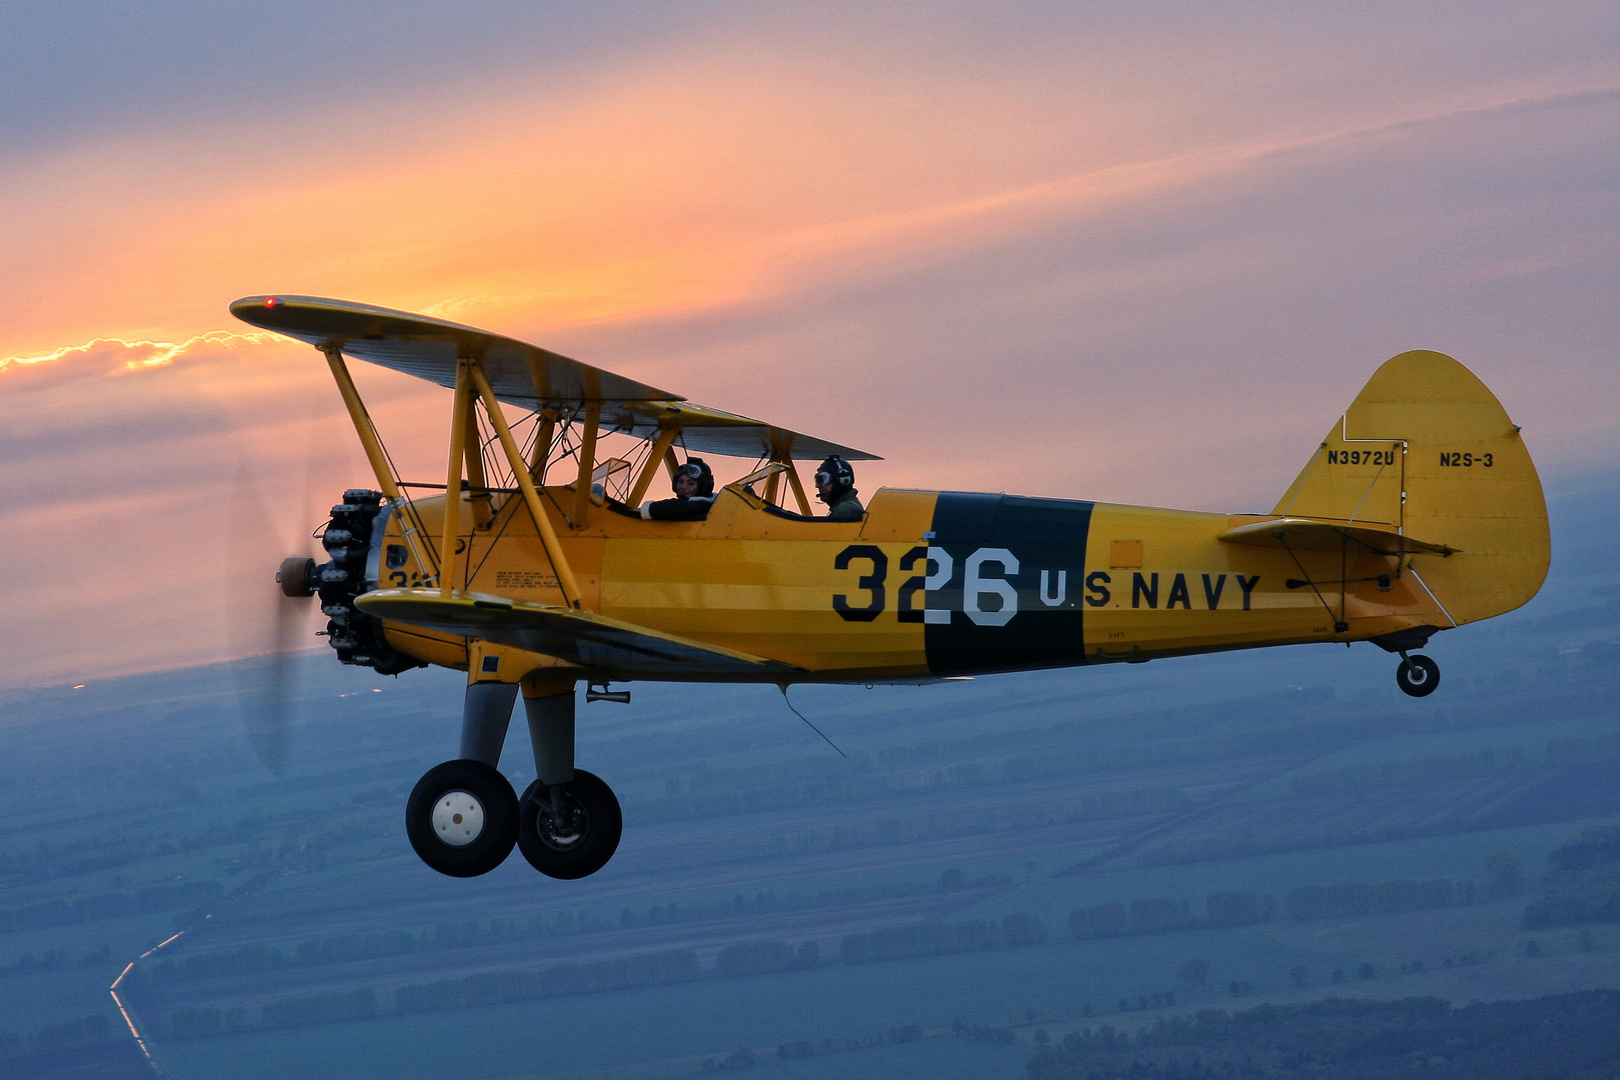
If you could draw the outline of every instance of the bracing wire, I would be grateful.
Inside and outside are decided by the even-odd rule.
[[[479,436],[479,452],[490,488],[515,486],[516,479],[505,459],[495,427],[484,409],[474,409],[473,413]]]
[[[434,563],[436,580],[440,565],[440,557],[432,538],[427,531],[418,511],[404,486],[400,484],[400,492],[404,505],[404,513],[409,518],[411,529],[422,541]],[[396,478],[400,476],[400,472],[389,451],[386,443],[373,424],[372,430],[392,476]],[[412,543],[407,535],[406,540],[407,544]],[[426,571],[428,566],[423,565],[421,570]]]
[[[782,694],[787,707],[813,731],[825,741],[843,757],[847,759],[848,755],[843,751],[824,733],[806,718],[791,702],[788,696],[788,684],[783,683],[777,685]]]
[[[1278,539],[1280,544],[1290,556],[1317,598],[1335,625],[1342,623],[1342,618],[1336,618],[1330,604],[1321,594],[1316,583],[1305,569],[1298,557],[1284,539],[1279,534]],[[1341,571],[1341,578],[1345,575]]]

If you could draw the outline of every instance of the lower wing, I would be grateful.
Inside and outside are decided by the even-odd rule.
[[[560,658],[588,668],[644,677],[796,674],[798,669],[749,654],[686,639],[592,613],[480,593],[458,593],[447,598],[435,589],[382,589],[360,595],[355,604],[375,618],[483,640]]]

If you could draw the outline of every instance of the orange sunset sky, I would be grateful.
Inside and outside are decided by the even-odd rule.
[[[1523,428],[1550,490],[1588,483],[1614,466],[1620,229],[1620,10],[1611,3],[1418,5],[938,3],[201,5],[160,0],[144,5],[68,2],[0,15],[1,191],[0,445],[4,448],[6,686],[77,681],[252,652],[256,638],[233,623],[226,522],[245,475],[283,537],[315,527],[299,507],[312,484],[316,506],[369,479],[318,353],[235,324],[226,304],[265,291],[328,295],[439,315],[528,340],[711,404],[864,448],[887,459],[861,468],[857,484],[993,490],[1236,511],[1267,510],[1378,362],[1411,347],[1448,351],[1484,377]],[[356,373],[404,472],[437,478],[449,393],[375,368]]]

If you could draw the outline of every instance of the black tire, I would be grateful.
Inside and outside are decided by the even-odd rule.
[[[1440,671],[1437,663],[1425,655],[1413,654],[1403,659],[1396,672],[1397,684],[1403,692],[1412,697],[1423,697],[1429,695],[1438,687],[1440,679]]]
[[[406,829],[413,849],[430,868],[452,877],[471,877],[485,874],[500,865],[511,852],[518,835],[518,803],[510,783],[498,770],[482,762],[462,759],[445,762],[428,771],[415,786],[406,805]],[[475,814],[482,813],[482,823],[476,821]]]
[[[564,787],[563,801],[568,820],[557,825],[550,790],[538,780],[531,784],[520,800],[518,846],[527,861],[539,872],[553,878],[571,880],[586,877],[601,869],[612,857],[622,836],[622,814],[617,798],[607,784],[590,772],[576,769],[573,781]]]

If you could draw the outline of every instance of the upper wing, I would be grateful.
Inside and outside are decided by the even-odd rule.
[[[816,460],[835,453],[849,460],[877,460],[875,455],[734,414],[685,402],[680,396],[519,341],[445,320],[340,300],[298,296],[254,296],[233,302],[231,313],[249,324],[416,376],[453,388],[458,358],[478,357],[498,400],[530,411],[550,406],[567,413],[590,401],[603,404],[602,429],[653,439],[665,425],[680,427],[682,444],[689,450],[724,455]]]
[[[1347,540],[1358,550],[1369,550],[1385,555],[1416,554],[1448,556],[1458,551],[1446,545],[1422,541],[1402,534],[1394,527],[1364,523],[1352,524],[1328,519],[1283,516],[1255,520],[1230,528],[1219,534],[1218,539],[1225,542],[1260,546],[1285,545],[1302,550],[1339,550]]]
[[[337,346],[343,353],[454,388],[458,358],[482,358],[486,375],[500,400],[532,410],[544,405],[572,406],[583,400],[607,401],[680,400],[679,396],[516,340],[445,320],[345,301],[302,296],[260,296],[240,299],[231,305],[231,312],[244,322],[322,347]]]
[[[477,593],[459,593],[446,599],[437,589],[382,589],[363,594],[354,601],[359,608],[374,617],[456,635],[465,635],[560,658],[585,667],[650,678],[689,676],[792,674],[799,669],[737,651],[697,642],[583,611]]]

